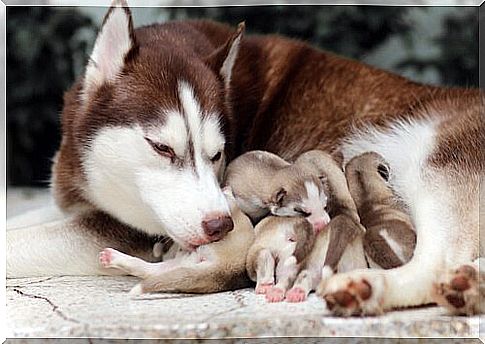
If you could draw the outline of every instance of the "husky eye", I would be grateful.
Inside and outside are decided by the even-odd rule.
[[[175,153],[172,148],[166,145],[159,143],[154,142],[150,139],[145,137],[146,140],[157,153],[162,156],[170,158],[171,162],[173,162],[175,158]]]
[[[215,163],[215,162],[219,161],[222,155],[221,151],[217,152],[211,159],[210,157],[211,162]]]
[[[294,207],[293,211],[294,210],[297,213],[305,217],[307,217],[311,215],[311,213],[304,211],[302,208],[298,207]]]

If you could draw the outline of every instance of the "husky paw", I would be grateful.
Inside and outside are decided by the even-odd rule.
[[[306,292],[302,288],[296,287],[294,287],[287,292],[285,300],[288,302],[302,302],[306,300],[307,296]]]
[[[382,302],[385,289],[385,284],[384,277],[377,273],[359,273],[351,272],[349,273],[337,274],[317,288],[317,294],[325,300],[329,311],[336,315],[342,316],[361,315],[373,315],[382,313]]]
[[[122,256],[121,252],[111,248],[105,248],[104,250],[99,253],[99,261],[102,266],[106,268],[119,268],[118,262]]]
[[[446,278],[443,282],[434,284],[433,293],[433,299],[437,304],[446,308],[453,314],[458,315],[470,315],[480,313],[479,280],[479,272],[473,265],[462,265],[457,269],[453,270]]]
[[[285,297],[285,293],[283,289],[274,287],[266,291],[266,300],[269,302],[279,302],[283,301]]]
[[[275,285],[272,283],[259,283],[261,284],[257,284],[255,290],[256,294],[266,294],[268,290],[269,290]]]

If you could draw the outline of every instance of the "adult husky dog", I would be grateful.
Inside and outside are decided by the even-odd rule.
[[[201,21],[175,22],[134,29],[130,12],[123,1],[107,13],[84,75],[66,95],[62,119],[63,138],[53,166],[53,195],[66,216],[54,221],[13,229],[7,232],[7,273],[9,277],[55,274],[107,274],[97,263],[97,252],[107,246],[152,261],[153,235],[165,235],[186,250],[223,237],[233,226],[228,207],[218,182],[228,161],[244,151],[255,149],[269,150],[290,161],[308,149],[342,150],[345,161],[366,151],[374,151],[383,156],[390,166],[389,183],[408,208],[417,231],[417,246],[412,260],[402,267],[385,271],[371,269],[334,275],[322,293],[335,313],[376,313],[395,307],[425,304],[436,300],[459,312],[477,305],[477,271],[475,266],[454,270],[458,265],[470,263],[479,256],[479,184],[485,168],[485,128],[480,116],[484,97],[477,89],[450,89],[421,85],[392,74],[315,49],[303,43],[276,36],[242,37],[242,25],[238,30],[216,23]]]

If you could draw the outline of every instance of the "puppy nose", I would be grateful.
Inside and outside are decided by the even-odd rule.
[[[214,215],[208,217],[202,221],[202,227],[211,242],[220,240],[229,232],[234,229],[234,224],[232,218],[227,215]]]
[[[317,233],[321,231],[325,228],[328,223],[324,220],[318,220],[313,223],[314,232],[315,231]]]

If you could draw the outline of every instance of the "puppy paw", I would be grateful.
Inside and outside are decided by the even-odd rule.
[[[272,283],[259,283],[261,284],[257,284],[255,290],[256,294],[266,294],[268,290],[270,290],[275,285]]]
[[[100,252],[98,256],[100,264],[105,268],[119,268],[119,260],[122,259],[122,253],[114,249],[110,248],[105,248],[104,250]]]
[[[446,308],[454,315],[470,315],[480,313],[479,272],[477,268],[472,265],[463,265],[458,268],[451,271],[451,273],[444,278],[442,282],[434,284],[433,293],[433,299],[437,304]]]
[[[266,292],[266,300],[269,302],[280,302],[284,300],[285,296],[285,292],[283,289],[279,288],[273,287]]]
[[[383,295],[385,291],[385,284],[384,277],[377,273],[361,273],[349,272],[351,273],[337,274],[317,288],[317,295],[321,297],[326,301],[327,307],[333,314],[341,316],[362,315],[373,315],[382,313],[382,305]]]
[[[285,300],[288,302],[301,302],[305,301],[307,297],[307,293],[303,289],[298,287],[293,287],[295,288],[290,289],[286,294]]]

